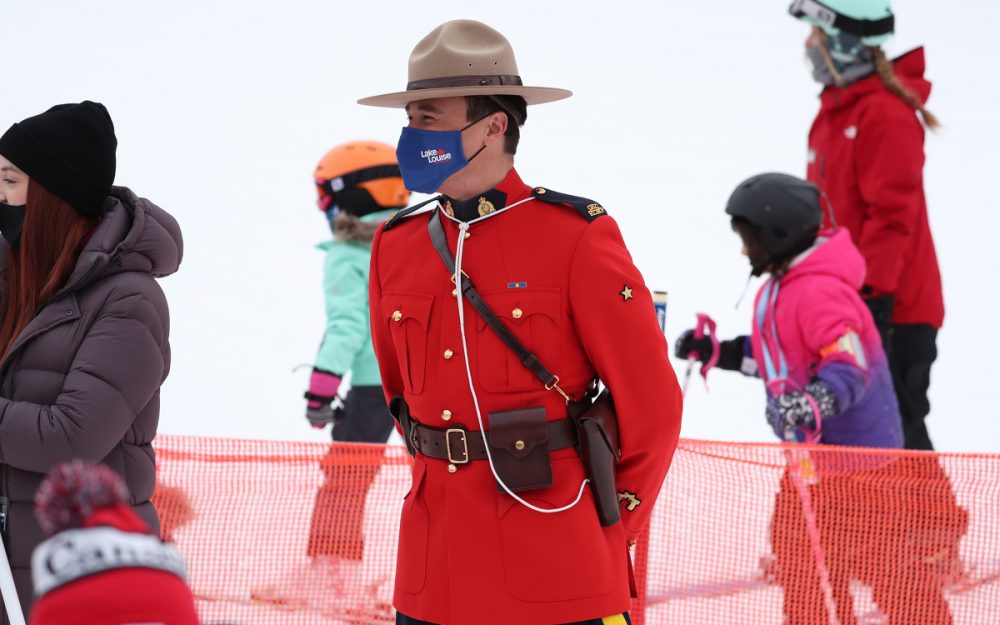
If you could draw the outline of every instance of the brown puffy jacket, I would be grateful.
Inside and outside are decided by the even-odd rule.
[[[114,187],[107,201],[113,204],[82,251],[75,268],[63,289],[40,310],[16,340],[0,367],[0,498],[0,507],[7,505],[6,529],[3,536],[23,607],[28,608],[32,601],[30,560],[33,549],[44,538],[33,514],[33,496],[45,474],[57,464],[75,457],[103,462],[123,475],[136,511],[157,531],[159,523],[150,500],[155,484],[155,462],[151,443],[156,432],[159,414],[159,390],[170,369],[169,316],[165,295],[154,279],[176,272],[182,257],[182,240],[179,225],[168,213],[123,187]],[[5,243],[0,243],[0,301],[6,292],[7,275]]]

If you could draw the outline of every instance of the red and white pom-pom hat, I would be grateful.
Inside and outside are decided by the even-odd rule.
[[[186,573],[183,559],[176,549],[160,540],[126,502],[129,494],[121,478],[106,466],[74,461],[59,466],[49,474],[36,495],[36,516],[50,538],[39,545],[33,554],[32,569],[36,600],[30,614],[30,625],[199,625],[192,594],[185,581]]]

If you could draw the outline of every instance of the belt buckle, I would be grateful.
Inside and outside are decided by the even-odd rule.
[[[469,457],[468,444],[465,430],[460,428],[450,428],[445,431],[445,443],[448,460],[451,464],[459,465],[460,464],[465,464],[469,462]],[[451,434],[456,433],[461,435],[461,441],[463,445],[463,458],[457,459],[452,456],[451,443]]]

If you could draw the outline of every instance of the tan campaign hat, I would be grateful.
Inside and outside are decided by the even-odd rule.
[[[405,91],[373,96],[358,100],[359,104],[379,107],[402,108],[412,101],[444,97],[479,95],[521,95],[529,105],[551,102],[570,97],[572,92],[565,89],[523,86],[511,45],[503,35],[485,24],[472,20],[453,20],[440,25],[418,43],[409,57],[408,83]]]

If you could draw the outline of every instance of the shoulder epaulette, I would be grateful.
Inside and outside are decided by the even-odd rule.
[[[570,205],[575,208],[589,223],[607,214],[606,209],[598,203],[590,199],[566,194],[553,191],[543,187],[536,187],[532,190],[532,194],[535,199],[549,203],[558,203]]]
[[[444,196],[437,196],[428,200],[400,210],[387,220],[383,227],[383,231],[387,231],[428,204],[439,200]]]

